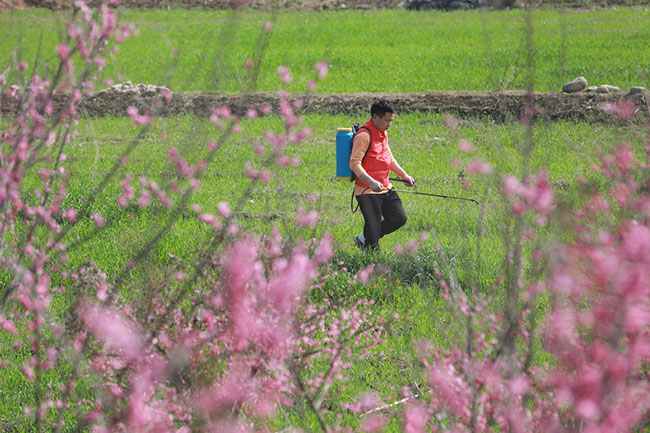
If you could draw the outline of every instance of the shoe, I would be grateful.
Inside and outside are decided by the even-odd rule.
[[[365,238],[364,234],[359,234],[354,237],[354,241],[357,247],[361,248],[365,248]]]

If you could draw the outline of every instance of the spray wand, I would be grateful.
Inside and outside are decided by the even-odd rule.
[[[413,194],[420,195],[431,196],[435,197],[453,199],[466,201],[470,201],[480,205],[480,204],[477,200],[470,198],[457,197],[445,195],[419,192],[415,191],[399,190],[394,189],[396,192]],[[389,180],[398,182],[407,183],[407,181],[399,178],[389,178]]]

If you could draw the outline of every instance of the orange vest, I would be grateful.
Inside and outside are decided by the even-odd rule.
[[[362,131],[366,134],[370,130],[370,143],[366,154],[362,161],[362,166],[369,175],[387,188],[389,185],[389,174],[392,161],[392,156],[389,150],[387,140],[387,132],[381,133],[375,128],[371,119],[362,126],[369,130],[360,129],[357,134]],[[359,186],[366,188],[370,186],[367,183],[357,178],[355,182]]]

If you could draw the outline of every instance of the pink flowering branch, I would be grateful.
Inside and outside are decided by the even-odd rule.
[[[465,336],[446,350],[425,346],[423,359],[430,389],[430,400],[416,423],[412,422],[410,410],[405,412],[405,429],[425,431],[431,423],[436,430],[491,431],[495,429],[518,432],[541,431],[592,432],[637,431],[648,423],[648,394],[650,383],[646,370],[650,362],[650,305],[648,301],[648,260],[650,256],[649,197],[637,182],[647,171],[646,163],[635,163],[634,153],[623,144],[601,158],[601,166],[592,168],[608,180],[611,191],[601,191],[601,185],[590,186],[586,180],[581,181],[590,200],[564,217],[573,223],[571,241],[542,247],[536,238],[535,225],[544,226],[556,216],[555,198],[547,174],[541,170],[535,177],[527,176],[521,182],[510,175],[503,178],[503,196],[517,224],[509,236],[506,273],[498,281],[506,287],[504,309],[493,315],[488,310],[489,300],[465,296],[449,267],[445,268],[447,280],[440,280],[444,298],[450,300],[457,321],[465,325]],[[541,344],[551,365],[537,366],[532,357]],[[538,313],[539,293],[544,293],[551,299],[548,313]],[[533,247],[530,258],[534,264],[524,272],[526,243]],[[627,117],[629,110],[620,114]]]
[[[299,129],[301,100],[291,102],[284,92],[277,109],[284,119],[284,131],[265,135],[269,144],[255,151],[261,156],[261,166],[248,165],[249,187],[237,204],[220,203],[216,212],[204,212],[198,204],[191,206],[198,219],[213,228],[214,236],[208,251],[195,266],[176,264],[163,274],[159,286],[143,288],[142,297],[129,306],[117,294],[132,283],[130,270],[144,260],[187,208],[202,176],[227,138],[243,129],[239,119],[225,107],[215,109],[210,119],[221,132],[219,139],[209,141],[207,156],[196,162],[188,161],[174,147],[168,151],[168,161],[180,178],[163,187],[141,175],[136,181],[125,170],[126,160],[155,116],[133,107],[127,111],[135,123],[144,127],[81,206],[64,208],[65,188],[65,146],[73,136],[78,103],[85,92],[94,87],[86,78],[105,66],[101,54],[116,22],[106,7],[97,16],[80,0],[75,11],[85,25],[68,24],[69,43],[56,48],[61,65],[55,79],[62,91],[71,92],[58,115],[48,108],[37,111],[44,94],[23,104],[25,111],[34,106],[26,133],[46,137],[34,147],[26,136],[11,129],[3,138],[16,150],[14,157],[26,170],[35,166],[32,156],[56,143],[56,158],[51,169],[38,172],[44,186],[37,206],[27,206],[18,193],[19,182],[10,185],[2,203],[16,216],[25,211],[30,218],[22,245],[4,259],[16,278],[3,294],[3,312],[14,309],[25,314],[1,321],[6,332],[17,332],[19,319],[26,323],[34,350],[47,347],[41,342],[42,329],[54,330],[55,341],[70,341],[74,355],[58,358],[50,350],[44,362],[36,356],[22,368],[25,376],[35,384],[35,408],[29,412],[39,430],[48,428],[46,410],[57,407],[56,431],[60,430],[64,413],[77,413],[79,429],[90,428],[99,431],[166,431],[181,425],[186,429],[212,431],[248,430],[255,423],[265,424],[279,405],[289,405],[304,379],[305,396],[322,421],[322,400],[350,364],[352,354],[363,353],[379,344],[383,323],[373,323],[363,304],[338,309],[340,318],[330,321],[326,310],[312,312],[306,296],[333,253],[331,237],[305,242],[284,241],[278,234],[260,239],[245,233],[235,219],[255,186],[268,182],[272,175],[270,168],[297,165],[300,161],[285,154],[286,148],[309,137],[309,128]],[[122,193],[115,200],[120,207],[148,207],[155,198],[171,211],[169,221],[141,244],[116,278],[110,278],[88,263],[73,272],[67,270],[66,255],[112,225],[113,221],[92,211],[95,200],[118,175]],[[73,363],[71,382],[57,394],[61,401],[47,401],[40,380],[47,365]],[[70,289],[73,301],[62,324],[46,314],[53,294]],[[74,382],[87,368],[98,381],[93,401],[87,401],[74,394]],[[96,226],[84,239],[66,243],[75,223],[90,217]],[[324,372],[313,379],[308,376],[306,362],[319,356],[327,365]],[[319,218],[316,211],[299,210],[298,221],[314,231]],[[306,328],[301,321],[307,316],[319,320],[329,336],[324,340],[317,339],[321,328]],[[86,70],[75,80],[71,55],[88,60]],[[44,225],[50,233],[44,245],[38,245],[32,235]],[[247,111],[249,120],[273,112],[270,106]],[[51,135],[53,123],[66,123],[63,136]],[[51,276],[60,277],[66,287],[52,287]],[[14,226],[2,225],[2,229],[13,233]],[[320,64],[318,74],[324,76],[325,68]]]

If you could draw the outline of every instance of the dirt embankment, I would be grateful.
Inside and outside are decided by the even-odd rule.
[[[229,9],[246,2],[248,7],[265,10],[273,10],[284,9],[305,11],[354,9],[369,10],[384,8],[403,8],[409,5],[409,0],[252,0],[248,1],[238,0],[120,0],[121,7],[140,9],[166,9],[170,8],[201,9]],[[618,5],[650,5],[650,0],[513,0],[514,5],[520,5],[525,2],[532,3],[537,6],[552,6],[576,8],[608,7]],[[51,9],[60,9],[69,8],[75,0],[0,0],[0,10],[33,7]],[[500,4],[500,0],[485,0],[484,3],[487,7]],[[88,5],[95,6],[100,4],[102,0],[87,0]]]
[[[436,92],[376,94],[366,93],[342,94],[296,94],[289,96],[292,101],[299,101],[296,111],[300,114],[314,113],[339,114],[366,113],[373,100],[384,98],[394,103],[398,112],[403,113],[418,111],[423,112],[449,112],[463,117],[488,116],[497,119],[519,119],[531,102],[535,109],[536,116],[550,120],[565,119],[586,119],[592,121],[612,121],[616,118],[607,111],[622,102],[632,102],[636,108],[636,115],[650,119],[650,91],[633,94],[624,91],[602,94],[593,92],[563,93],[536,93],[529,95],[525,92],[512,91],[500,92]],[[126,116],[127,107],[134,106],[142,112],[148,112],[157,116],[192,115],[207,118],[215,107],[228,106],[234,114],[243,116],[248,109],[266,105],[276,108],[281,97],[276,93],[260,93],[244,95],[228,95],[200,92],[174,92],[169,94],[167,100],[156,89],[140,92],[103,91],[81,100],[77,111],[84,117]],[[15,114],[19,106],[19,102],[3,94],[0,103],[0,112],[4,115]],[[60,108],[67,96],[60,95],[55,98],[55,106]],[[632,104],[623,104],[629,108]]]

